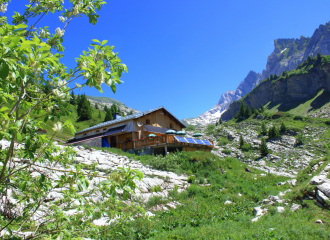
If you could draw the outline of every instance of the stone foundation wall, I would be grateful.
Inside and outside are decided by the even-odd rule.
[[[89,147],[102,147],[102,138],[95,138],[97,139],[93,139],[86,141],[85,141],[78,143],[72,145],[77,146],[87,145]]]

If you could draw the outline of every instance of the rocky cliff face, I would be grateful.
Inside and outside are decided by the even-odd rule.
[[[314,96],[315,92],[318,90],[323,89],[326,91],[330,91],[330,64],[328,63],[319,68],[313,68],[307,73],[288,77],[286,80],[279,80],[274,83],[273,84],[271,80],[262,82],[248,95],[243,99],[244,103],[252,107],[259,108],[261,104],[265,105],[269,102],[278,103],[289,104],[294,101],[298,101],[307,99]],[[231,119],[239,109],[240,102],[233,102],[227,110],[227,111],[222,114],[221,119],[226,120]]]
[[[196,118],[185,119],[184,121],[188,124],[199,125],[205,125],[215,123],[219,118],[228,108],[231,102],[238,100],[249,92],[263,80],[273,74],[279,75],[284,71],[289,71],[296,68],[301,63],[309,56],[315,57],[319,51],[323,55],[330,55],[330,22],[325,25],[320,25],[315,31],[311,38],[307,38],[302,36],[298,39],[278,39],[274,40],[274,50],[267,60],[266,69],[262,71],[262,74],[250,71],[245,79],[240,83],[235,91],[228,91],[222,94],[218,103],[210,110],[202,114]]]

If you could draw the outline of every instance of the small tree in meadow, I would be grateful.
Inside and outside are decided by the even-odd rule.
[[[245,143],[244,139],[243,139],[242,135],[240,135],[239,142],[239,148],[243,148],[242,147]]]
[[[266,135],[268,131],[266,126],[264,122],[262,122],[261,129],[261,133],[262,135]]]
[[[261,144],[259,148],[259,149],[261,156],[266,156],[269,152],[270,154],[270,151],[267,146],[266,140],[264,138],[261,140]]]
[[[286,124],[285,126],[284,122],[282,122],[280,128],[280,132],[284,133],[287,129]]]

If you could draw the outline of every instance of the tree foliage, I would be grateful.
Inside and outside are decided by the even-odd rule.
[[[267,146],[266,140],[264,138],[261,140],[261,144],[259,148],[259,149],[261,156],[266,156],[269,152],[270,154],[270,151]]]
[[[22,15],[15,11],[12,24],[8,22],[4,14],[0,17],[0,138],[9,140],[9,147],[0,151],[1,168],[0,177],[0,196],[1,201],[0,231],[7,231],[12,239],[20,237],[23,231],[31,232],[28,239],[73,239],[77,237],[95,238],[100,229],[93,224],[94,214],[112,210],[113,216],[118,215],[121,202],[126,199],[135,187],[134,179],[141,179],[142,173],[131,169],[120,169],[107,177],[101,176],[104,180],[97,184],[96,173],[83,171],[80,164],[74,162],[75,152],[69,147],[59,147],[53,143],[53,138],[65,128],[69,128],[74,133],[74,127],[70,121],[61,122],[61,117],[71,114],[65,106],[71,99],[70,91],[87,86],[94,87],[102,92],[101,84],[105,83],[115,92],[123,72],[127,72],[127,68],[121,61],[106,40],[100,41],[93,39],[93,43],[76,60],[77,65],[72,70],[60,62],[65,53],[62,43],[71,23],[79,17],[87,16],[90,23],[95,24],[99,17],[97,13],[106,2],[102,0],[72,0],[70,8],[65,9],[63,0],[47,0],[43,1],[30,1]],[[46,26],[35,28],[42,25],[44,15],[58,13],[63,26],[52,32]],[[50,120],[55,121],[53,128],[54,134],[50,136],[38,134],[38,130],[48,124]],[[85,98],[81,96],[76,98],[83,103],[79,109],[81,118],[88,117],[88,110],[85,114],[83,109],[86,104]],[[61,192],[63,197],[58,200],[52,200],[48,194],[56,190]],[[105,200],[95,205],[91,196],[98,194]],[[1,12],[6,12],[8,1],[2,0],[0,4]],[[69,215],[64,211],[77,207],[78,214]],[[121,218],[130,215],[129,211],[122,211]],[[30,171],[37,169],[40,175],[32,175]],[[52,174],[48,175],[43,172],[52,168]],[[43,214],[36,221],[36,213]],[[22,1],[16,1],[16,6]],[[123,192],[118,196],[117,191]],[[68,86],[74,83],[75,87]]]

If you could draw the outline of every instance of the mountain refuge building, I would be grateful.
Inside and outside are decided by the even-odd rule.
[[[137,113],[123,117],[118,114],[114,114],[114,119],[85,129],[76,133],[74,138],[68,140],[66,145],[86,145],[90,147],[105,147],[118,148],[136,154],[146,154],[165,155],[169,152],[180,151],[211,151],[213,148],[213,141],[196,139],[174,135],[165,134],[168,130],[181,131],[186,127],[185,125],[167,110],[163,106],[146,111]]]

